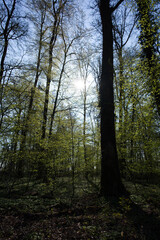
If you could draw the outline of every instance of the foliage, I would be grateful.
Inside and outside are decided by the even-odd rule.
[[[1,22],[0,31],[0,73],[0,133],[0,216],[1,220],[0,233],[0,239],[75,239],[79,237],[83,239],[156,239],[158,231],[160,192],[159,186],[160,178],[160,146],[159,117],[157,111],[156,96],[157,91],[156,84],[159,80],[159,53],[157,21],[159,4],[155,1],[135,1],[138,5],[123,4],[115,11],[113,25],[114,47],[120,47],[114,51],[114,79],[116,139],[121,174],[125,181],[126,188],[130,193],[130,197],[122,197],[115,201],[110,201],[99,197],[101,164],[99,88],[102,63],[101,59],[102,47],[97,31],[84,22],[89,19],[87,11],[86,20],[82,7],[75,1],[53,1],[49,0],[37,1],[31,0],[25,1],[28,5],[21,5],[19,1],[1,1],[0,6],[0,17]],[[4,30],[7,16],[7,9],[4,4],[6,2],[9,9],[16,2],[15,8],[9,22],[7,39]],[[56,37],[53,42],[51,71],[49,72],[49,47],[53,35]],[[44,108],[45,100],[48,107],[46,115],[45,137],[41,137],[44,119]],[[133,30],[128,21],[127,17],[136,19],[137,14],[140,20]],[[45,97],[48,74],[50,78],[50,85],[48,93],[48,103]],[[80,79],[84,84],[83,89],[78,89],[77,83]],[[138,6],[142,2],[149,5],[144,7],[140,10]],[[135,42],[135,46],[126,43],[127,36],[131,37],[127,41]],[[55,34],[54,29],[55,18],[58,23]],[[63,10],[60,3],[66,3]],[[153,222],[157,228],[154,234]],[[136,12],[131,11],[137,5]],[[5,50],[5,40],[8,48]],[[55,3],[55,10],[51,3]],[[122,22],[118,19],[122,15]],[[148,56],[149,51],[152,56]]]

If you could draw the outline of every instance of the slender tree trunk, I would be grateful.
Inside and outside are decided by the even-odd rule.
[[[131,134],[132,132],[131,139],[131,143],[130,156],[131,162],[133,162],[134,156],[134,134],[135,128],[134,130],[135,115],[135,99],[132,95],[133,101],[132,106],[132,110],[131,125]]]
[[[67,57],[67,54],[65,53],[62,67],[58,83],[58,87],[56,93],[55,102],[54,100],[54,105],[51,117],[51,120],[49,133],[49,137],[51,137],[52,133],[52,131],[53,123],[56,111],[58,99],[60,89],[61,85],[62,78],[64,71],[65,66]]]
[[[3,109],[1,105],[1,112],[0,125],[0,130],[2,127],[4,115]]]
[[[1,60],[0,76],[0,85],[1,87],[3,77],[4,69],[4,63],[7,53],[8,43],[8,39],[6,35],[5,37],[5,41],[4,48]]]
[[[120,69],[119,74],[119,79],[120,83],[119,88],[119,130],[123,129],[122,128],[123,116],[123,100],[124,92],[123,88],[124,90],[124,85],[123,70],[123,63],[122,52],[122,48],[120,48],[118,52],[119,64]]]
[[[69,112],[70,116],[71,130],[71,161],[72,177],[72,197],[74,197],[75,193],[75,152],[74,137],[74,122],[72,117],[71,110]]]
[[[124,85],[124,81],[123,70],[124,72],[123,65],[124,67],[122,52],[122,48],[121,46],[118,50],[119,68],[120,68],[119,73],[119,129],[120,137],[119,142],[120,144],[119,149],[120,155],[119,160],[121,172],[123,173],[125,169],[125,161],[126,155],[125,157],[126,151],[125,152],[126,145],[126,138],[124,132],[125,131],[124,128],[125,128],[124,123],[124,114],[125,98]],[[122,47],[122,44],[121,45]]]
[[[100,86],[100,95],[101,117],[101,152],[102,156],[101,163],[101,194],[106,197],[109,196],[118,196],[124,193],[124,188],[122,184],[120,175],[116,145],[115,134],[114,104],[113,83],[113,47],[112,24],[112,16],[111,18],[112,11],[110,7],[110,0],[100,0],[100,12],[102,24],[103,38],[103,45],[102,68],[102,72]]]
[[[83,98],[84,96],[83,102],[84,100],[83,105],[83,150],[85,166],[85,176],[88,181],[88,168],[87,155],[86,140],[86,104],[87,100],[86,85],[86,76],[84,76],[84,83]]]
[[[39,40],[39,46],[37,62],[36,70],[36,74],[33,88],[31,88],[31,93],[29,103],[27,115],[22,131],[22,139],[20,149],[23,150],[24,150],[26,141],[27,131],[28,133],[29,121],[31,116],[32,110],[34,99],[35,93],[39,78],[40,72],[41,53],[42,49],[42,40],[44,32],[43,31],[44,20],[45,18],[44,14],[42,12],[41,17],[41,24]]]
[[[16,153],[17,149],[18,141],[18,136],[20,135],[20,131],[21,117],[22,110],[23,109],[19,108],[18,115],[17,123],[15,125],[15,133],[13,134],[12,147],[13,152]]]
[[[45,98],[43,114],[42,132],[42,139],[45,139],[46,133],[47,116],[48,111],[49,95],[50,85],[52,77],[52,66],[53,48],[56,42],[57,36],[57,32],[59,24],[59,21],[56,15],[55,18],[53,28],[52,34],[49,45],[49,60],[47,74],[47,80],[45,94]]]
[[[113,17],[114,24],[113,29],[113,36],[116,49],[118,57],[119,65],[119,89],[118,86],[117,81],[115,78],[116,86],[117,97],[119,100],[119,154],[120,152],[119,158],[120,168],[122,173],[124,173],[125,168],[126,164],[125,157],[126,159],[126,133],[125,135],[126,127],[124,123],[125,121],[125,100],[124,81],[124,69],[123,50],[124,46],[126,45],[130,38],[130,37],[135,25],[136,19],[135,19],[131,28],[130,29],[128,35],[126,31],[127,23],[126,25],[127,19],[127,5],[124,9],[121,19],[116,19],[116,16]],[[117,21],[121,21],[121,24],[117,24]]]
[[[39,45],[38,54],[36,70],[36,74],[34,82],[34,86],[31,89],[31,94],[30,96],[28,108],[26,118],[24,119],[24,123],[22,129],[21,136],[20,151],[22,155],[23,156],[19,158],[17,166],[17,173],[18,177],[22,177],[23,175],[24,156],[24,152],[26,143],[26,139],[29,128],[29,121],[31,117],[33,105],[35,93],[37,85],[39,79],[40,71],[41,54],[42,48],[42,40],[44,32],[43,33],[43,28],[45,17],[45,16],[42,12],[41,17],[41,24],[39,40]]]
[[[10,32],[9,26],[14,10],[15,10],[16,0],[14,0],[12,4],[11,10],[10,10],[4,0],[3,2],[5,7],[7,11],[8,17],[7,15],[7,19],[3,33],[4,41],[4,45],[2,55],[0,62],[0,99],[1,109],[2,107],[3,95],[3,91],[4,85],[2,79],[3,81],[4,69],[5,61],[7,53],[9,41],[8,36]],[[3,114],[3,108],[2,110],[0,124],[0,128],[1,128],[3,120],[4,115]]]
[[[13,14],[14,10],[15,10],[16,0],[14,0],[10,11],[8,7],[5,2],[6,1],[2,1],[4,2],[4,5],[7,10],[8,16],[4,30],[3,34],[5,42],[4,43],[4,47],[1,60],[0,69],[0,87],[2,83],[2,81],[4,70],[4,64],[7,53],[8,45],[8,34],[9,34],[8,32],[9,24]]]
[[[64,57],[62,66],[59,78],[57,91],[56,92],[56,96],[55,98],[53,110],[51,115],[51,119],[49,133],[49,138],[51,137],[52,133],[53,122],[54,120],[57,106],[58,98],[60,90],[62,79],[64,72],[65,67],[68,54],[70,48],[75,39],[76,39],[80,36],[78,36],[72,39],[70,43],[69,42],[68,47],[65,40],[64,32],[63,34],[63,28],[62,30],[62,37],[64,44]]]

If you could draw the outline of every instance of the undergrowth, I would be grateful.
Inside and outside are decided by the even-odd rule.
[[[72,187],[66,179],[67,186],[63,181],[45,184],[37,181],[30,182],[29,188],[26,184],[25,179],[16,183],[11,191],[6,194],[4,183],[0,182],[0,219],[1,223],[0,228],[0,240],[14,240],[18,239],[27,240],[64,239],[85,239],[116,240],[121,239],[132,240],[136,239],[141,240],[159,240],[160,218],[160,188],[158,185],[127,182],[124,182],[127,189],[130,193],[130,198],[123,197],[116,199],[107,200],[99,196],[97,192],[91,190],[91,188],[77,186],[76,190],[73,197],[72,191]]]

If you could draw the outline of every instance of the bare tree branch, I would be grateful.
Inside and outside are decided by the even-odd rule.
[[[111,8],[111,12],[114,12],[124,0],[119,0],[119,1],[115,6]]]
[[[123,46],[125,46],[129,39],[132,33],[134,28],[137,21],[137,18],[135,18],[135,20],[133,24],[131,29],[130,30],[129,34],[126,40],[123,44]]]

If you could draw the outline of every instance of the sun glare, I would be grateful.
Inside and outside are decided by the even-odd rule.
[[[75,90],[83,91],[84,89],[84,80],[82,79],[78,79],[74,81],[74,86]]]

